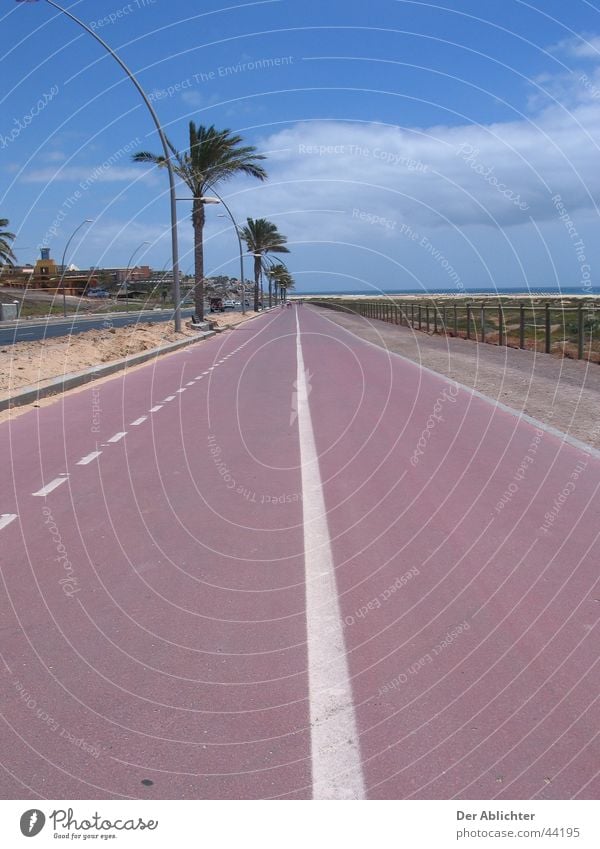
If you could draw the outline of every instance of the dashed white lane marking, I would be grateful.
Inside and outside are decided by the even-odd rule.
[[[187,385],[188,387],[194,385],[194,380],[193,380],[186,383],[186,387]]]
[[[137,426],[141,424],[145,421],[147,420],[147,416],[142,416],[130,423],[130,426]]]
[[[38,496],[43,497],[47,495],[54,490],[59,486],[67,481],[68,477],[66,476],[61,476],[53,480],[36,492],[33,493],[34,496]]]
[[[171,396],[167,396],[161,403],[163,403],[163,404],[171,401],[175,399],[176,396],[174,395],[169,395]]]
[[[208,374],[209,372],[208,370],[202,373],[203,376]]]
[[[107,440],[108,443],[115,443],[121,440],[127,433],[128,432],[119,432],[117,433]]]
[[[195,380],[197,381],[198,380],[202,379],[203,375],[198,375],[200,376],[196,376]]]
[[[181,388],[177,390],[177,393],[182,393],[186,391],[186,388]]]
[[[0,530],[4,529],[8,525],[17,518],[17,514],[12,514],[7,513],[3,514],[0,514]]]
[[[94,451],[87,455],[77,462],[77,465],[86,465],[90,463],[99,456],[101,455],[102,451]]]
[[[317,452],[309,405],[299,323],[296,315],[297,379],[297,404],[301,468],[306,596],[306,606],[313,790],[313,799],[364,799],[365,795],[358,735],[335,577],[335,573]]]
[[[152,413],[159,411],[161,408],[162,410],[162,404],[158,404],[160,405],[155,405],[154,407],[150,408],[149,412]]]

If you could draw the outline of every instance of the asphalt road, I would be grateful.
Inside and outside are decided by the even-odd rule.
[[[88,330],[105,328],[108,321],[112,327],[120,327],[140,321],[153,323],[158,322],[170,321],[174,318],[171,310],[151,311],[121,313],[91,317],[85,316],[68,318],[64,320],[32,321],[23,320],[16,323],[0,324],[0,345],[10,345],[17,342],[38,340],[66,335],[78,334]],[[183,309],[182,316],[189,317],[194,313],[193,309]]]
[[[375,798],[548,799],[599,797],[597,726],[599,597],[597,559],[599,461],[447,380],[356,338],[315,309],[302,306],[266,314],[236,329],[0,425],[0,540],[3,578],[1,695],[3,724],[0,791],[3,798]]]

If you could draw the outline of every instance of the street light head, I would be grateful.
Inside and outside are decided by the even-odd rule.
[[[204,204],[220,204],[221,202],[220,200],[214,197],[208,196],[203,196],[199,198],[200,202]]]

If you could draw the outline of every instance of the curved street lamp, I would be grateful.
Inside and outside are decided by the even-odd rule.
[[[52,0],[44,0],[50,6],[62,13],[92,36],[115,60],[133,83],[149,111],[158,132],[163,149],[169,177],[171,225],[173,279],[173,288],[175,304],[174,313],[175,332],[181,331],[181,318],[177,222],[177,217],[175,197],[175,179],[170,147],[156,113],[144,90],[133,73],[119,56],[97,33],[69,11]],[[39,2],[39,0],[17,0],[17,2]]]
[[[238,241],[240,264],[240,281],[242,289],[242,297],[241,301],[242,307],[242,314],[246,314],[246,307],[245,303],[246,297],[244,279],[244,275],[243,254],[242,243],[240,235],[240,229],[228,205],[224,200],[213,188],[212,190],[215,196],[202,196],[198,198],[191,197],[189,198],[177,198],[178,201],[191,201],[198,200],[204,205],[220,204],[224,207],[233,224]]]
[[[93,223],[93,219],[84,219],[71,234],[65,246],[62,257],[60,285],[62,289],[63,309],[63,315],[65,319],[67,316],[65,286],[64,279],[66,270],[65,265],[65,259],[70,244],[77,232],[86,224]]]

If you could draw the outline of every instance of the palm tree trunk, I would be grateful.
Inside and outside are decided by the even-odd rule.
[[[194,292],[195,312],[196,316],[199,321],[204,321],[204,267],[203,244],[203,231],[205,220],[205,214],[204,205],[198,200],[194,200],[192,217],[194,232],[195,287]]]
[[[259,311],[259,282],[261,266],[261,256],[254,257],[254,276],[255,280],[254,291],[254,311],[257,312]]]

